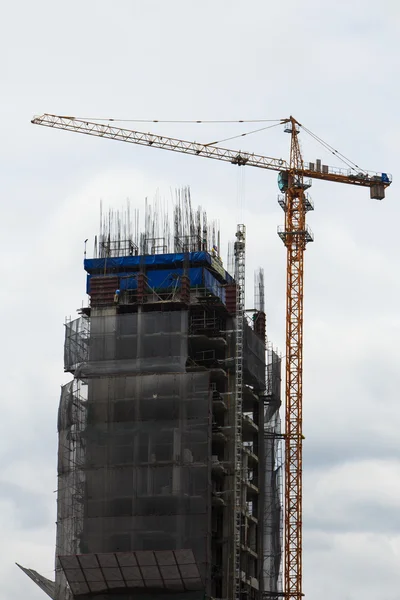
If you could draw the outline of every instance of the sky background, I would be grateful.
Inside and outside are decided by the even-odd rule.
[[[304,590],[309,600],[398,600],[400,557],[399,329],[399,218],[397,168],[399,161],[399,64],[400,4],[395,0],[338,0],[329,4],[318,0],[267,2],[263,0],[141,0],[70,0],[66,5],[45,0],[2,2],[0,33],[1,114],[0,161],[2,219],[0,225],[2,247],[0,305],[2,320],[2,373],[0,441],[0,600],[42,599],[46,596],[13,564],[17,561],[53,579],[56,487],[56,420],[60,386],[69,379],[63,372],[63,322],[87,301],[82,263],[85,238],[90,252],[99,221],[99,204],[120,209],[129,198],[133,207],[143,208],[145,198],[159,194],[167,204],[176,188],[190,184],[193,202],[207,208],[209,216],[220,220],[224,244],[233,237],[238,221],[247,224],[247,299],[252,303],[254,269],[264,266],[269,339],[284,351],[285,250],[275,231],[284,216],[277,203],[276,173],[254,169],[241,170],[224,163],[31,126],[31,116],[45,112],[90,117],[181,120],[278,119],[292,115],[363,168],[394,173],[394,182],[384,202],[371,201],[367,189],[316,181],[310,191],[316,208],[307,218],[316,238],[306,251],[304,360]],[[217,141],[258,127],[253,125],[148,125],[142,129],[203,142]],[[280,127],[224,144],[234,148],[287,159],[289,138]],[[302,145],[306,161],[321,157],[326,164],[342,165],[303,133]]]

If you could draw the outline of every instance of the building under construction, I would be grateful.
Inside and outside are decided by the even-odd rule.
[[[142,229],[137,214],[111,212],[101,218],[100,234],[95,241],[93,258],[84,257],[89,302],[76,320],[66,322],[65,369],[73,379],[62,388],[58,422],[59,440],[56,563],[55,583],[29,569],[23,569],[54,600],[86,599],[142,600],[167,596],[187,600],[205,598],[254,600],[281,596],[282,509],[281,505],[280,408],[280,357],[267,342],[262,270],[256,276],[255,307],[246,311],[244,301],[246,228],[239,224],[231,251],[231,275],[221,261],[218,226],[200,210],[192,210],[188,189],[179,193],[172,215],[148,204]]]

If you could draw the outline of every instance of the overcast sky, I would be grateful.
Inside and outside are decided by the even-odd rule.
[[[63,320],[87,301],[82,263],[84,239],[93,241],[99,218],[99,201],[118,209],[128,197],[135,208],[158,192],[167,202],[175,188],[190,184],[194,202],[208,209],[209,217],[220,219],[224,242],[233,237],[237,221],[246,223],[248,236],[247,266],[248,304],[252,303],[253,269],[262,265],[265,271],[269,339],[284,351],[285,250],[275,231],[284,216],[277,203],[276,173],[254,169],[240,170],[228,164],[31,126],[32,115],[47,112],[80,116],[134,119],[276,119],[292,115],[363,168],[393,173],[395,180],[384,202],[370,201],[369,190],[317,181],[310,190],[316,210],[307,217],[316,239],[306,251],[304,360],[305,485],[304,490],[304,590],[309,600],[398,600],[400,557],[399,329],[399,218],[397,170],[399,159],[399,65],[400,5],[397,0],[339,0],[329,3],[318,0],[244,1],[230,0],[89,0],[58,3],[47,0],[3,2],[0,34],[1,115],[0,160],[2,211],[0,229],[2,246],[0,303],[2,318],[2,414],[0,426],[0,600],[44,599],[43,593],[13,565],[15,560],[53,579],[55,528],[56,450],[56,419],[60,384],[67,382],[63,362]],[[143,129],[205,142],[220,140],[253,129],[259,125],[148,125]],[[279,128],[222,144],[287,159],[289,137]],[[306,161],[320,157],[330,165],[342,165],[303,133],[302,144]]]

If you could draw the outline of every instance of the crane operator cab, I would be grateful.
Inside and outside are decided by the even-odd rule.
[[[279,190],[283,193],[287,192],[288,186],[288,173],[285,171],[281,171],[278,175],[278,184]]]
[[[289,184],[289,175],[288,171],[281,171],[278,175],[278,185],[280,192],[284,193],[288,190]],[[293,178],[294,179],[293,183],[293,187],[296,188],[296,187],[305,190],[310,188],[312,183],[311,179],[304,179],[299,175],[294,175]]]

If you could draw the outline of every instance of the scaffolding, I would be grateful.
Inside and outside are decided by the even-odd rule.
[[[211,397],[209,372],[186,372],[188,319],[187,311],[91,316],[90,343],[86,361],[76,368],[74,380],[62,388],[59,416],[59,475],[58,498],[57,582],[59,597],[68,587],[59,563],[63,556],[112,552],[190,547],[195,553],[198,571],[206,583],[209,571],[207,490],[210,486],[211,460]],[[70,336],[66,338],[67,355],[76,365],[76,359],[70,348],[81,348]],[[68,581],[74,595],[89,592],[83,583]],[[173,358],[179,354],[181,367]],[[78,324],[72,329],[82,331]]]
[[[236,341],[235,356],[235,445],[234,506],[235,545],[234,556],[235,598],[239,600],[241,596],[241,570],[242,536],[243,476],[242,455],[243,451],[242,444],[243,382],[244,320],[245,298],[245,225],[238,225],[236,234],[235,251],[236,308],[236,328],[235,337]]]
[[[279,411],[281,404],[281,357],[270,343],[267,348],[267,374],[266,379],[267,385],[264,406],[264,441],[265,475],[264,528],[264,542],[263,567],[264,589],[268,597],[277,600],[282,597],[282,563],[283,549],[282,545],[283,533],[283,467],[281,421]]]
[[[84,515],[85,483],[84,473],[86,449],[86,442],[84,434],[87,424],[87,397],[88,387],[83,381],[75,379],[62,387],[58,415],[58,475],[57,508],[56,569],[55,589],[56,598],[68,600],[70,596],[70,591],[64,574],[60,566],[58,555],[70,555],[79,553],[79,542],[83,526]],[[70,344],[76,349],[75,340],[70,337]],[[81,329],[82,335],[85,329]]]

